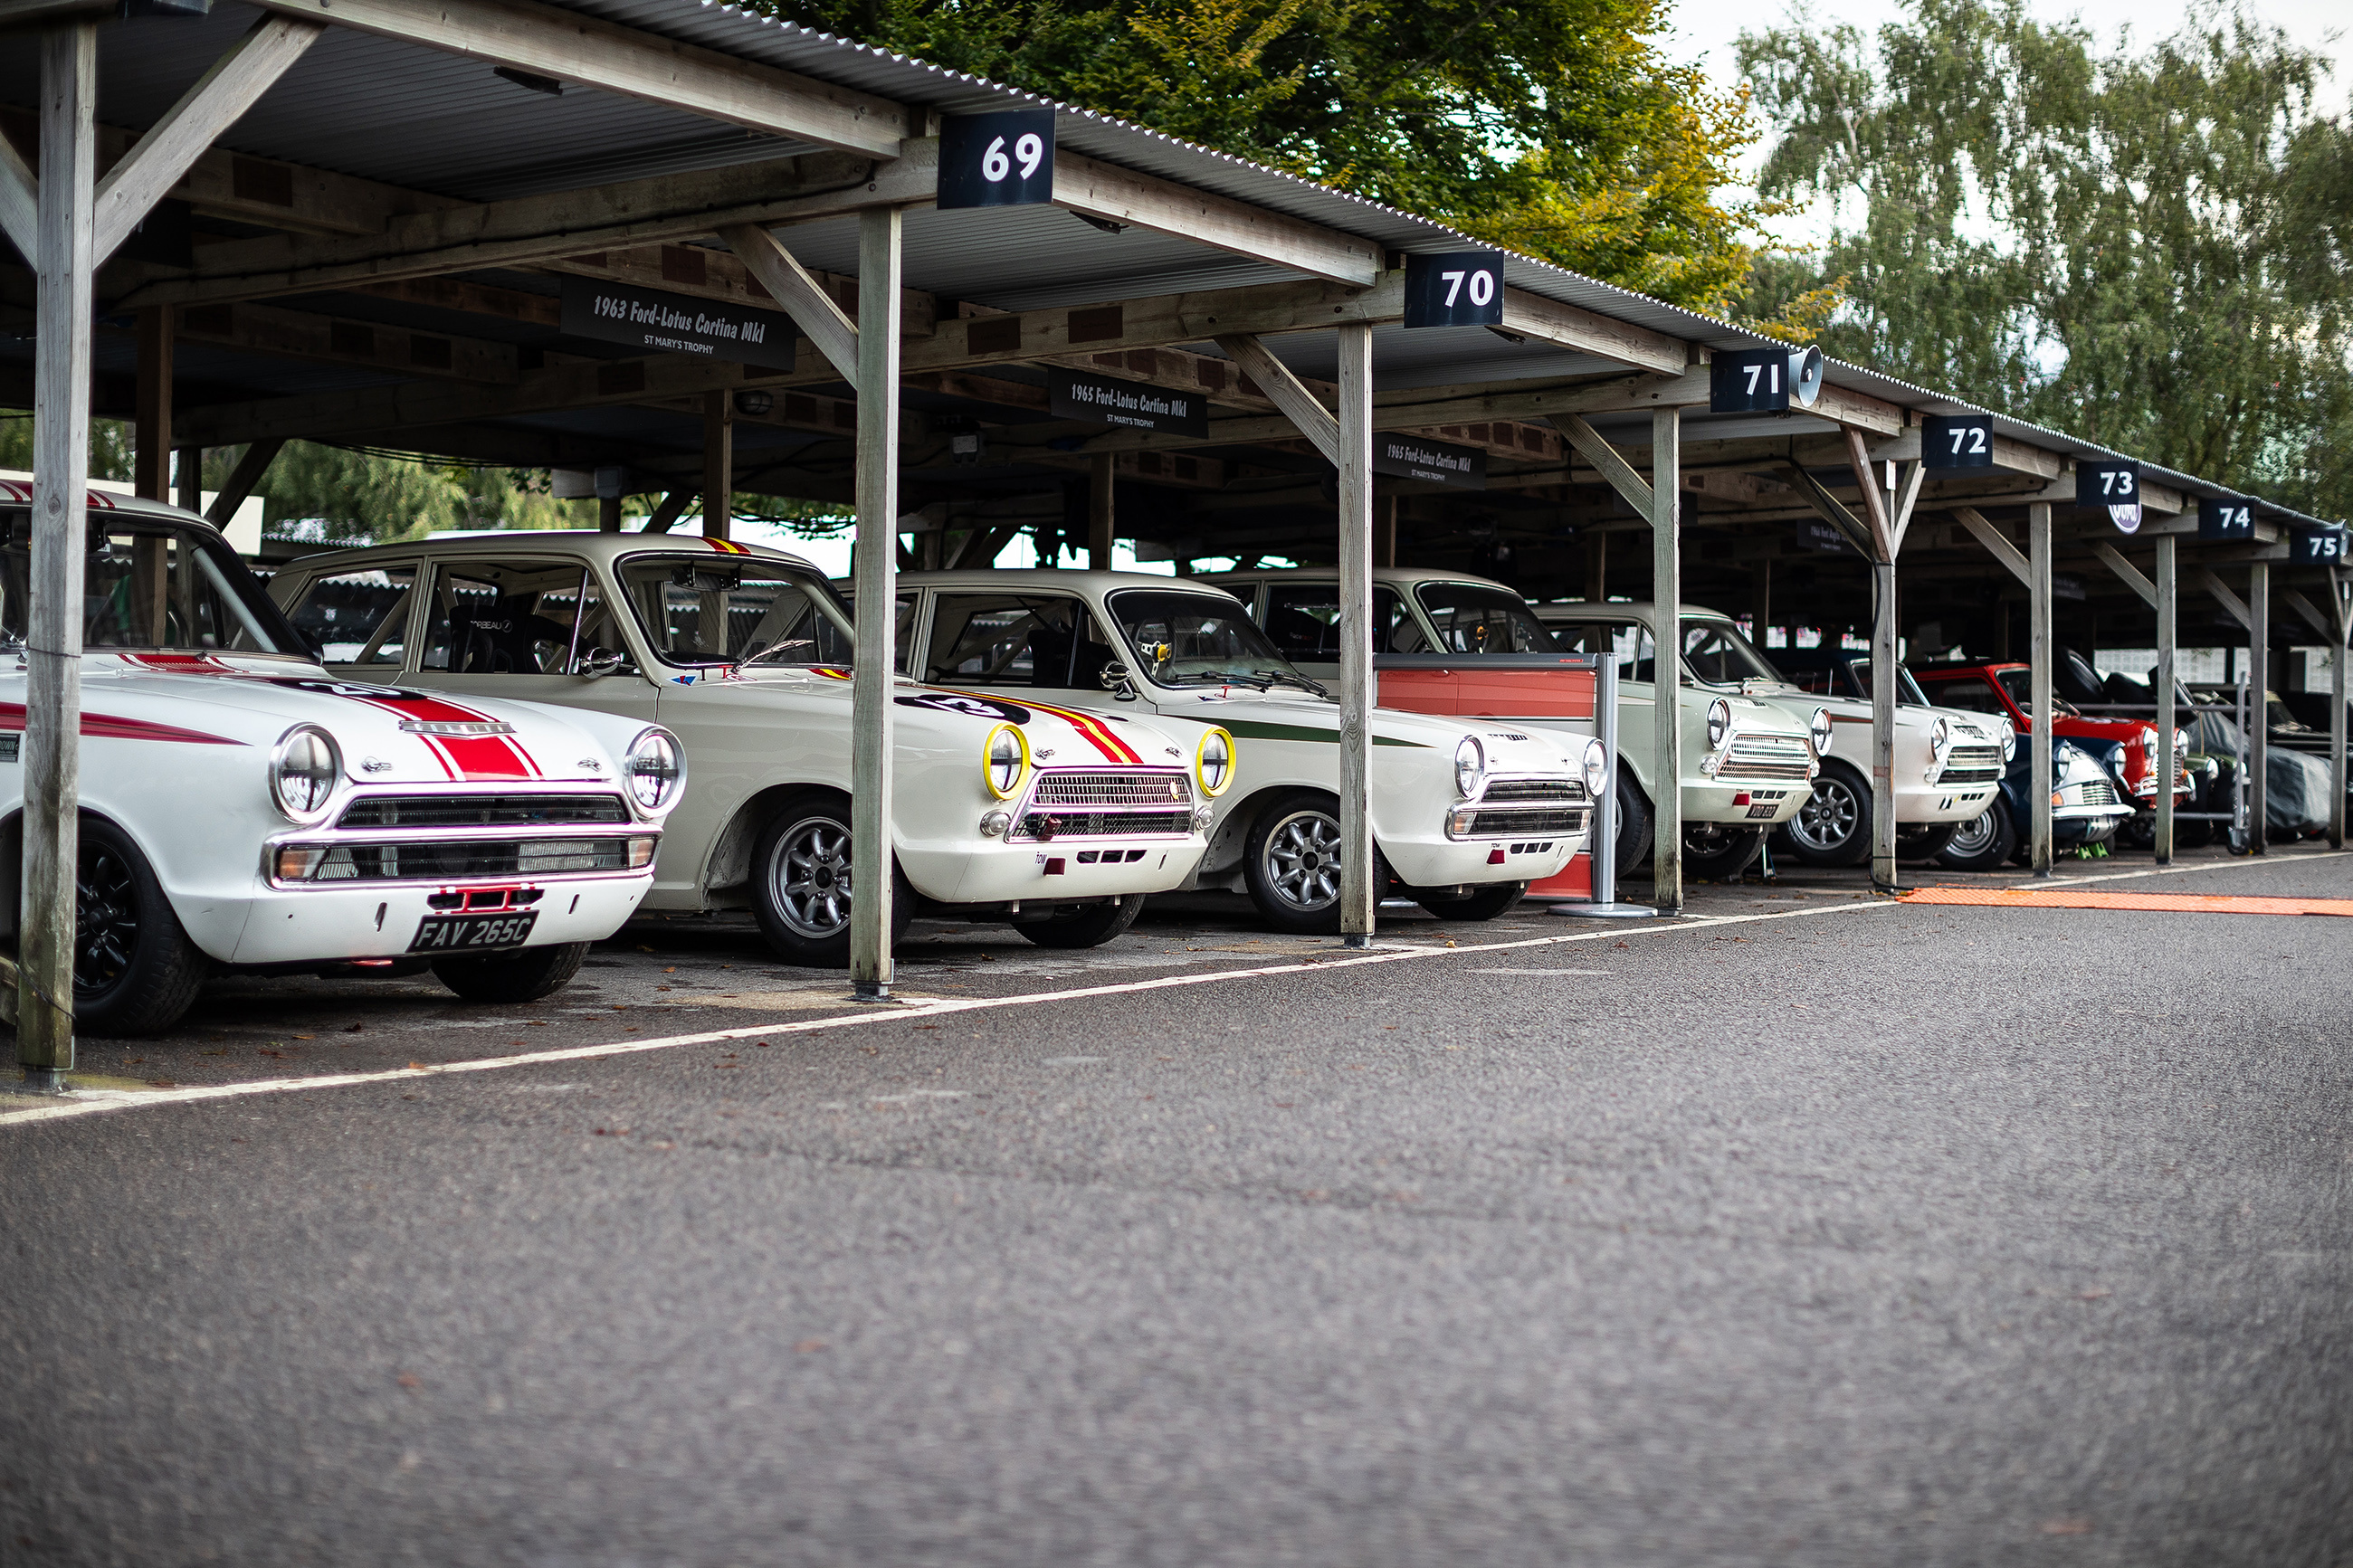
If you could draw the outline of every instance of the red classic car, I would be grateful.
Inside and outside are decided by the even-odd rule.
[[[2129,801],[2147,810],[2157,792],[2155,771],[2158,735],[2154,726],[2137,719],[2101,719],[2086,717],[2054,693],[2052,734],[2077,742],[2094,757],[2103,759]],[[1966,710],[2010,719],[2022,736],[2032,729],[2031,666],[2021,663],[1914,665],[1910,670],[1936,706]],[[2186,736],[2176,739],[2177,773],[2175,793],[2177,803],[2188,801],[2195,789],[2188,769]]]

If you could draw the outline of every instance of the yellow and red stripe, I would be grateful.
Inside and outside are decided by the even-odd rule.
[[[1051,706],[1024,698],[1005,700],[1059,717],[1093,744],[1106,760],[1130,765],[1141,765],[1145,760],[1099,718],[1080,710]]]

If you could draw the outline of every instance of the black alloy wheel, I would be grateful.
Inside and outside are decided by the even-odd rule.
[[[1416,901],[1431,915],[1442,921],[1482,921],[1494,919],[1512,908],[1524,895],[1529,884],[1520,881],[1497,884],[1480,888],[1467,896],[1445,897],[1416,895]]]
[[[85,816],[80,823],[76,882],[73,1006],[78,1030],[95,1037],[142,1037],[165,1031],[186,1013],[212,965],[187,937],[145,858],[123,831],[103,819]]]
[[[1763,850],[1766,830],[1762,827],[1746,827],[1736,824],[1696,822],[1684,825],[1682,865],[1685,877],[1712,881],[1730,881],[1739,877]]]
[[[1139,916],[1148,895],[1138,893],[1049,914],[1042,918],[1015,919],[1014,930],[1030,942],[1047,948],[1082,949],[1097,947],[1125,932]]]
[[[2018,843],[2018,835],[2006,799],[1998,793],[1984,814],[1957,826],[1950,840],[1935,858],[1937,863],[1954,870],[1985,871],[1998,868],[2010,858]]]
[[[451,992],[470,1001],[492,1004],[520,1004],[538,1001],[566,986],[577,973],[589,948],[586,942],[522,949],[511,952],[436,960],[432,972]]]

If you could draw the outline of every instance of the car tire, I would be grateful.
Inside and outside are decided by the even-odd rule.
[[[1783,826],[1793,854],[1806,865],[1826,868],[1849,868],[1869,860],[1873,847],[1873,801],[1871,790],[1859,774],[1840,763],[1826,764],[1813,783],[1811,795]]]
[[[1510,882],[1482,888],[1465,897],[1446,898],[1416,895],[1416,901],[1427,911],[1440,921],[1484,921],[1494,919],[1512,908],[1525,893],[1528,885],[1525,882]]]
[[[576,976],[590,945],[585,942],[529,948],[508,953],[435,960],[431,967],[436,977],[453,993],[468,1001],[492,1004],[521,1004],[537,1001],[563,989]]]
[[[1628,770],[1621,766],[1617,772],[1615,795],[1615,872],[1621,879],[1639,868],[1654,852],[1652,806]]]
[[[2183,821],[2177,818],[2175,825],[2175,847],[2179,848],[2192,848],[2209,847],[2215,839],[2215,825],[2210,821]]]
[[[1947,823],[1923,826],[1909,831],[1899,829],[1896,845],[1898,861],[1928,861],[1941,854],[1955,836],[1958,825]]]
[[[1082,907],[1064,913],[1036,920],[1015,920],[1014,930],[1030,942],[1042,947],[1062,949],[1086,949],[1099,946],[1129,931],[1140,914],[1147,894],[1126,895],[1110,902]]]
[[[849,804],[832,795],[805,795],[789,799],[771,816],[755,840],[750,866],[754,912],[767,942],[786,963],[803,967],[843,969],[850,963],[850,823]],[[902,939],[912,919],[913,894],[893,858],[890,942],[893,947]]]
[[[2006,799],[1998,794],[1979,817],[1956,826],[1951,840],[1934,858],[1937,864],[1955,870],[1978,872],[1997,869],[2010,858],[2020,838]]]
[[[102,819],[86,816],[80,821],[76,884],[73,1005],[77,1031],[92,1037],[139,1037],[163,1033],[184,1017],[212,967],[209,959],[189,940],[144,856],[121,829]]]
[[[1278,797],[1259,813],[1245,840],[1244,867],[1246,891],[1264,920],[1277,930],[1300,934],[1326,934],[1339,931],[1341,917],[1338,861],[1339,808],[1333,797],[1312,792],[1299,792]]]
[[[1764,847],[1766,830],[1715,823],[1694,823],[1685,826],[1682,868],[1685,877],[1719,882],[1734,880],[1757,858]]]

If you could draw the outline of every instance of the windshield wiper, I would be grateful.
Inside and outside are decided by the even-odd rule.
[[[1202,683],[1238,684],[1261,691],[1268,690],[1274,681],[1256,676],[1227,671],[1198,670],[1155,678],[1170,684]]]
[[[1296,685],[1321,698],[1330,698],[1329,690],[1320,683],[1292,669],[1264,669],[1253,672],[1266,678],[1270,688],[1273,684],[1286,682]]]

